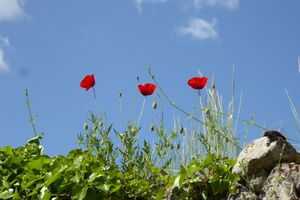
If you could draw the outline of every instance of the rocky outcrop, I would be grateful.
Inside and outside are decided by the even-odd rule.
[[[300,159],[299,154],[286,139],[283,135],[276,131],[266,131],[262,137],[254,141],[250,144],[246,146],[239,156],[237,162],[233,168],[233,172],[241,176],[242,180],[241,185],[235,194],[230,196],[228,199],[232,200],[249,199],[272,200],[300,200],[300,173],[299,171],[300,167],[299,163]]]
[[[282,134],[276,131],[266,131],[261,138],[255,140],[249,144],[242,150],[232,171],[241,177],[241,181],[237,188],[237,191],[233,194],[216,198],[216,199],[239,200],[300,200],[300,155],[286,139]],[[183,199],[184,191],[181,191],[176,188],[171,188],[166,194],[164,200],[172,200]],[[208,199],[215,199],[213,196]]]
[[[299,164],[291,163],[283,163],[278,165],[278,166],[274,168],[268,177],[262,190],[259,196],[261,200],[275,200],[279,199],[294,200],[299,200],[300,195],[300,166]]]
[[[264,132],[264,136],[254,141],[245,147],[242,151],[239,156],[236,164],[233,168],[233,172],[242,176],[249,175],[254,175],[258,173],[262,175],[262,174],[269,173],[279,161],[282,162],[294,162],[298,159],[298,155],[297,151],[293,148],[291,144],[286,141],[284,136],[282,136],[279,132],[275,131],[269,131],[265,133]]]

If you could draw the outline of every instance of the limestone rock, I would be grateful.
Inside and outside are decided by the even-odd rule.
[[[268,173],[272,170],[275,165],[279,162],[281,153],[282,153],[281,162],[295,162],[298,158],[298,154],[295,149],[291,145],[291,144],[286,141],[284,137],[274,134],[266,134],[263,137],[253,141],[253,142],[246,146],[244,150],[243,149],[238,158],[237,162],[233,168],[233,172],[242,176],[256,174],[263,170]]]
[[[264,186],[260,195],[260,199],[265,200],[275,200],[279,199],[290,200],[299,200],[300,198],[300,166],[299,164],[291,163],[283,163],[273,169],[268,178]]]
[[[235,194],[232,194],[226,199],[231,200],[259,200],[258,196],[253,192],[244,186],[240,184],[239,186],[238,184],[237,190]]]
[[[250,176],[249,184],[248,184],[250,189],[254,192],[258,194],[260,193],[264,185],[266,180],[267,180],[268,174],[264,171],[266,170],[261,170],[261,171],[257,173],[252,176]]]

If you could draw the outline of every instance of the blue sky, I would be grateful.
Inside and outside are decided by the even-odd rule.
[[[236,93],[243,91],[242,118],[249,119],[253,113],[256,117],[256,122],[269,128],[280,129],[291,138],[300,140],[284,89],[288,90],[296,106],[300,109],[300,96],[299,89],[300,79],[297,59],[300,53],[299,1],[247,0],[117,0],[102,1],[92,0],[53,0],[49,1],[31,0],[0,0],[0,131],[1,137],[0,146],[11,145],[16,147],[24,144],[33,134],[28,118],[24,88],[29,89],[33,112],[38,115],[36,125],[39,132],[46,132],[42,143],[45,147],[45,152],[51,155],[64,154],[77,147],[76,140],[77,135],[82,129],[88,110],[96,111],[91,90],[87,92],[78,86],[84,75],[94,73],[96,78],[96,88],[99,107],[108,113],[108,120],[118,127],[130,119],[137,89],[136,76],[140,77],[141,82],[152,82],[146,71],[147,66],[151,67],[161,85],[176,103],[189,111],[197,102],[197,97],[194,91],[189,88],[186,83],[189,78],[198,75],[198,70],[210,79],[215,75],[217,87],[224,99],[224,106],[228,103],[231,92],[232,66],[236,67]],[[158,97],[154,95],[148,98],[141,124],[145,134],[149,134],[148,127],[156,114],[151,108],[151,102]],[[167,122],[171,128],[173,114],[181,115],[165,103],[164,110],[167,118]],[[124,120],[120,116],[117,92],[123,92]],[[134,119],[137,120],[143,100],[142,95],[137,95]],[[249,138],[254,139],[260,136],[261,130],[251,129]],[[238,131],[242,135],[244,130]]]

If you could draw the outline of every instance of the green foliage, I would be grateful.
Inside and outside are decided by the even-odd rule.
[[[40,135],[28,141],[24,147],[13,148],[9,146],[0,148],[0,199],[41,199],[45,200],[52,199],[149,199],[161,199],[169,187],[179,187],[186,191],[186,198],[193,198],[200,195],[205,196],[222,194],[233,190],[238,178],[230,172],[235,160],[217,157],[216,155],[209,155],[203,160],[193,160],[185,169],[182,165],[179,172],[175,177],[169,174],[163,169],[154,165],[150,155],[150,145],[145,141],[142,147],[137,146],[136,140],[126,138],[126,134],[136,134],[134,127],[128,127],[131,131],[120,135],[125,144],[120,151],[123,158],[118,167],[117,163],[111,164],[111,157],[106,157],[109,161],[98,158],[106,155],[107,149],[103,149],[96,154],[89,150],[76,149],[71,151],[66,157],[59,155],[53,158],[42,154],[42,146],[39,145]],[[103,148],[111,148],[107,146]]]
[[[165,128],[163,116],[158,125],[152,124],[149,131],[154,132],[156,141],[151,146],[146,140],[140,141],[139,137],[141,130],[139,123],[146,103],[145,99],[137,122],[128,122],[127,127],[121,130],[114,129],[112,124],[107,124],[105,117],[98,117],[91,112],[88,120],[83,127],[83,133],[78,134],[78,143],[82,148],[71,150],[67,156],[58,155],[52,158],[43,154],[43,147],[39,144],[44,135],[37,135],[35,124],[36,117],[31,114],[28,90],[25,92],[29,114],[29,119],[33,129],[35,137],[29,140],[24,147],[13,148],[9,146],[0,148],[0,199],[30,199],[53,200],[64,199],[87,200],[100,199],[111,200],[120,199],[124,200],[137,199],[162,199],[171,192],[180,191],[176,198],[185,199],[217,199],[235,191],[236,184],[240,179],[230,171],[237,160],[231,158],[239,151],[239,144],[235,134],[236,124],[232,121],[239,118],[233,117],[233,95],[229,105],[227,114],[223,113],[221,96],[216,93],[214,82],[212,88],[206,90],[207,98],[203,104],[199,90],[200,118],[181,109],[167,96],[159,85],[158,86],[163,96],[168,100],[170,104],[196,122],[198,127],[194,126],[189,132],[181,122],[174,120],[174,128],[170,132]],[[153,109],[158,108],[155,100],[152,105]],[[157,83],[153,75],[149,72],[153,80]]]
[[[237,160],[233,159],[219,157],[215,154],[208,154],[206,158],[202,160],[193,160],[186,168],[181,165],[178,175],[171,178],[168,184],[168,187],[177,187],[181,189],[182,194],[184,194],[184,199],[208,199],[213,197],[222,196],[224,197],[226,194],[234,192],[236,185],[239,180],[239,177],[231,172],[231,170]]]

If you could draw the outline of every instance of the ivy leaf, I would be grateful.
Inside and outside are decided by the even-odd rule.
[[[10,189],[3,191],[0,195],[0,199],[8,199],[13,197],[14,195],[14,191],[11,187]]]
[[[164,195],[165,191],[162,187],[160,187],[157,192],[156,196],[156,200],[162,200]]]
[[[224,180],[220,177],[218,175],[214,175],[210,177],[209,183],[213,192],[213,194],[216,194],[221,193],[226,189],[229,187],[229,182]]]
[[[36,136],[32,138],[27,141],[28,144],[34,144],[38,145],[41,143],[38,141],[41,141],[39,140],[43,138],[43,135],[39,135],[37,136]]]
[[[39,199],[44,200],[49,200],[51,196],[51,192],[49,190],[45,185],[40,191]]]
[[[99,187],[102,191],[107,192],[108,192],[110,188],[110,185],[108,184],[103,184]]]
[[[83,200],[85,198],[87,190],[88,190],[88,188],[85,184],[84,186],[81,184],[78,184],[74,185],[74,186],[72,190],[72,199],[81,200]]]

